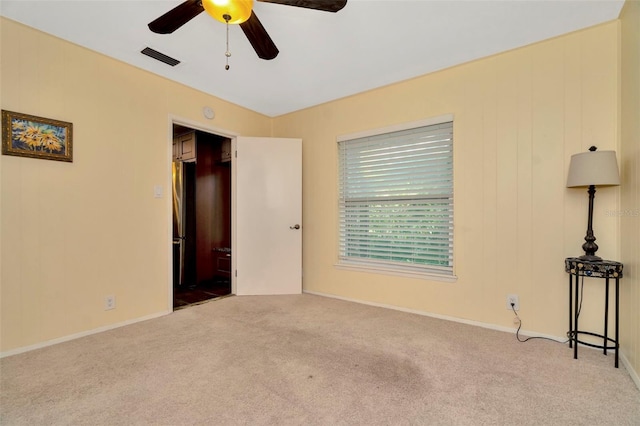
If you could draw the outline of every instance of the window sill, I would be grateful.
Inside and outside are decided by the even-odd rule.
[[[457,276],[442,274],[435,272],[428,272],[410,271],[398,269],[378,267],[351,263],[338,263],[333,265],[336,269],[378,274],[396,276],[444,282],[457,282]]]

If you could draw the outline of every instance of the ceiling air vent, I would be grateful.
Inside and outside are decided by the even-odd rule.
[[[164,54],[148,47],[145,47],[141,52],[141,53],[171,66],[174,66],[180,63],[180,61]]]

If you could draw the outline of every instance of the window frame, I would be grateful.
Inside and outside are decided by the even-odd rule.
[[[439,271],[437,266],[397,266],[386,264],[382,262],[378,263],[365,260],[361,262],[356,260],[342,259],[340,245],[340,197],[338,194],[336,207],[337,219],[337,257],[334,267],[337,269],[406,277],[412,278],[429,279],[436,281],[451,282],[457,281],[455,262],[455,236],[452,230],[452,253],[451,267]],[[429,126],[452,122],[452,129],[455,134],[455,123],[453,114],[447,114],[431,118],[353,133],[340,135],[336,139],[336,150],[339,173],[340,167],[340,142],[347,142],[351,140],[364,138]],[[452,194],[452,204],[454,199],[455,187],[455,179],[453,179]],[[338,176],[337,182],[338,186],[337,190],[339,195],[340,180]],[[451,208],[453,220],[455,211],[454,204]],[[452,171],[452,179],[455,175],[455,165]],[[452,156],[453,163],[455,158],[453,151]]]

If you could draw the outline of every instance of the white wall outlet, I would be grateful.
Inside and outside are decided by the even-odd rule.
[[[110,310],[115,309],[115,296],[111,295],[105,298],[105,310]]]
[[[508,294],[506,300],[506,307],[509,311],[514,309],[517,311],[520,309],[519,304],[519,299],[518,295],[514,294]],[[513,308],[512,306],[513,303]]]

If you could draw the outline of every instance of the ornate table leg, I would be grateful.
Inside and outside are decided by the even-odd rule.
[[[609,275],[608,270],[605,279],[605,301],[604,324],[604,333],[603,354],[607,356],[608,336],[608,317],[609,295]]]

